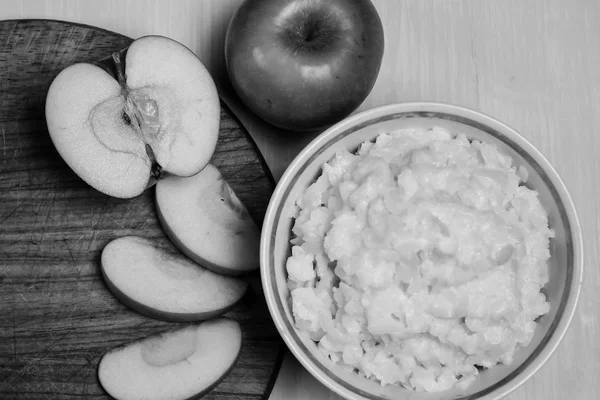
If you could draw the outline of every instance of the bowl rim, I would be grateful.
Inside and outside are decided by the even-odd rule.
[[[295,357],[308,372],[329,389],[346,399],[361,400],[366,398],[349,390],[320,372],[317,365],[309,359],[293,339],[284,322],[284,316],[279,314],[275,302],[275,297],[279,295],[272,290],[274,286],[269,268],[269,240],[276,225],[275,216],[277,207],[284,199],[284,195],[293,177],[313,154],[339,134],[363,122],[387,115],[399,113],[442,113],[470,120],[491,128],[505,135],[539,164],[549,179],[565,209],[573,246],[573,274],[570,284],[565,290],[569,291],[562,313],[553,333],[536,358],[517,375],[495,390],[478,398],[482,400],[497,400],[509,394],[519,387],[538,371],[552,355],[561,342],[569,327],[575,313],[582,286],[584,263],[583,244],[581,227],[573,201],[562,179],[547,158],[531,143],[510,126],[485,113],[461,106],[440,102],[407,102],[389,104],[368,109],[350,116],[333,125],[317,136],[298,154],[288,166],[279,181],[270,200],[265,216],[261,233],[260,250],[260,270],[261,280],[267,305],[275,325],[287,346]]]

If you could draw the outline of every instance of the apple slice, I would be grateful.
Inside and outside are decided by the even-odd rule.
[[[164,230],[175,245],[185,254],[198,263],[220,274],[237,275],[259,268],[259,251],[260,233],[257,226],[240,200],[229,186],[215,166],[209,164],[198,174],[188,178],[170,176],[158,182],[156,186],[156,203],[158,216]]]
[[[213,320],[157,335],[113,349],[104,355],[99,364],[98,375],[101,384],[108,394],[119,400],[168,400],[187,399],[202,395],[214,387],[231,371],[240,353],[242,342],[242,333],[239,325],[236,321],[224,318]]]
[[[120,301],[144,315],[157,319],[174,322],[195,321],[208,319],[222,314],[231,308],[242,298],[247,288],[247,283],[235,278],[222,276],[201,267],[181,254],[161,248],[151,240],[135,236],[126,236],[114,240],[108,243],[103,250],[101,258],[101,268],[103,276],[109,288]]]
[[[58,152],[75,173],[95,189],[115,197],[128,198],[137,196],[158,179],[163,171],[180,176],[190,176],[200,171],[209,161],[214,151],[219,133],[220,105],[215,83],[201,61],[185,46],[169,38],[158,36],[145,36],[133,42],[127,49],[112,54],[113,67],[82,63],[74,64],[61,71],[51,84],[46,99],[46,118],[49,134]]]

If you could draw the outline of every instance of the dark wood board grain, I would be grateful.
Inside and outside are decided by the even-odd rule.
[[[153,188],[135,199],[125,200],[108,197],[87,186],[62,160],[52,145],[45,125],[44,106],[47,88],[61,69],[76,62],[93,62],[129,44],[131,39],[102,29],[59,21],[39,20],[0,21],[0,399],[51,399],[109,398],[98,383],[96,365],[109,348],[178,326],[141,316],[118,302],[107,289],[99,272],[100,251],[111,239],[130,234],[153,238],[170,245],[156,218]],[[283,351],[283,345],[268,313],[257,273],[245,278],[251,281],[253,290],[228,316],[240,321],[244,334],[243,350],[236,367],[222,383],[206,395],[205,399],[254,399],[267,398],[279,368]],[[273,181],[253,142],[229,110],[222,104],[220,139],[212,162],[218,167],[257,221],[261,222],[273,189]]]

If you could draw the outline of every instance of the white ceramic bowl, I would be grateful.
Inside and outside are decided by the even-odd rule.
[[[279,182],[270,202],[263,227],[261,242],[261,277],[268,306],[277,328],[293,354],[310,373],[325,385],[345,398],[354,400],[375,399],[415,400],[454,399],[499,399],[519,386],[540,368],[556,348],[565,333],[575,311],[582,280],[583,259],[581,231],[574,206],[565,186],[554,169],[541,153],[510,127],[490,117],[469,109],[438,103],[404,103],[380,107],[351,116],[327,130],[310,143],[292,162]],[[550,242],[549,283],[543,289],[551,305],[550,312],[541,318],[534,337],[529,346],[519,349],[512,365],[498,365],[481,373],[473,384],[463,391],[456,389],[439,393],[419,393],[393,386],[383,386],[342,369],[323,357],[318,351],[315,343],[295,329],[289,301],[289,291],[286,286],[285,262],[290,253],[290,241],[295,199],[320,175],[322,164],[331,159],[338,149],[356,150],[360,143],[373,139],[381,133],[412,126],[440,126],[452,132],[463,132],[470,138],[496,144],[499,149],[512,157],[514,164],[525,166],[529,173],[528,185],[539,192],[539,197],[549,216],[549,226],[555,230],[556,237]]]

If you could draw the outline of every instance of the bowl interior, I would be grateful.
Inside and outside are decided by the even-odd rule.
[[[520,384],[538,368],[550,354],[566,327],[563,315],[568,302],[576,265],[574,244],[572,240],[571,205],[563,203],[566,192],[559,179],[543,157],[526,141],[501,124],[475,117],[437,111],[404,111],[392,109],[363,116],[339,125],[317,138],[292,163],[281,180],[271,202],[263,231],[261,258],[261,265],[267,300],[276,324],[288,346],[306,368],[331,389],[348,398],[355,399],[459,399],[490,398],[505,394]],[[374,139],[379,134],[409,127],[434,127],[443,127],[454,133],[464,133],[469,138],[495,144],[503,153],[511,156],[515,165],[524,166],[529,173],[528,186],[538,191],[541,202],[548,214],[550,227],[554,229],[556,237],[550,242],[549,282],[543,290],[551,305],[550,312],[541,318],[532,343],[516,352],[512,365],[498,365],[481,373],[476,381],[465,390],[456,389],[438,394],[415,393],[395,386],[382,387],[377,383],[358,376],[332,363],[320,354],[314,342],[294,328],[286,280],[285,262],[290,253],[291,232],[295,201],[308,186],[320,175],[322,165],[333,157],[336,151],[344,149],[354,152],[362,142]]]

